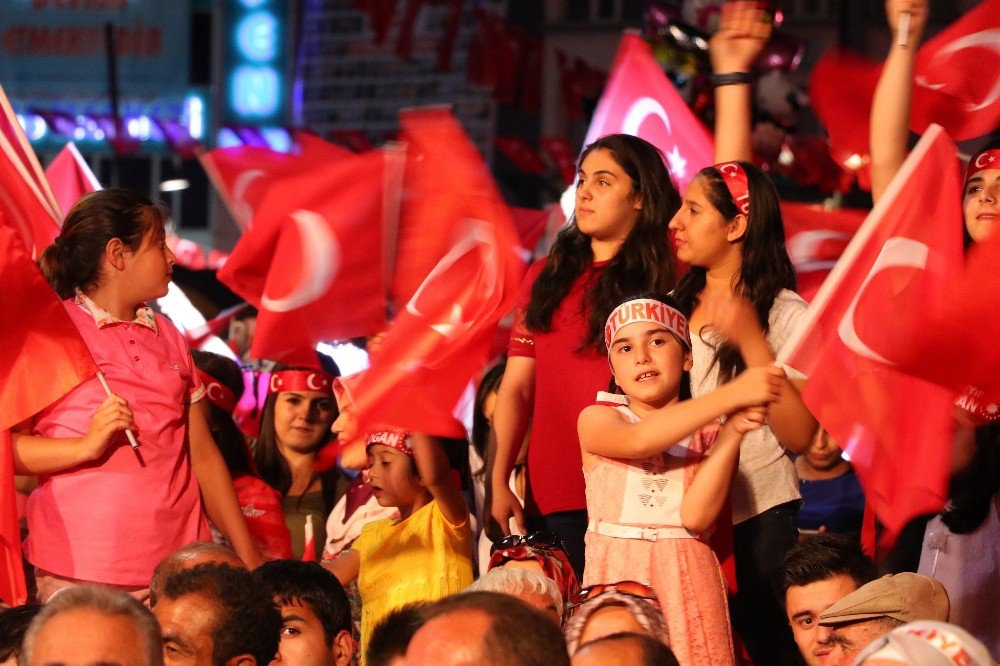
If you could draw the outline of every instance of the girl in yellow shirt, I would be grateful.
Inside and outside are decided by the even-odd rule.
[[[363,664],[370,634],[376,625],[393,610],[415,602],[431,601],[460,591],[472,583],[472,538],[468,520],[468,506],[454,479],[443,447],[430,436],[382,430],[370,435],[365,443],[369,458],[368,474],[379,505],[398,507],[400,518],[375,521],[366,525],[352,547],[336,559],[325,564],[344,585],[357,578],[362,605],[361,630]]]

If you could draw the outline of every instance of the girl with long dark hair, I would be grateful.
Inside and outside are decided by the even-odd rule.
[[[575,422],[580,411],[592,401],[593,392],[606,386],[610,377],[603,342],[603,316],[628,295],[646,291],[668,292],[674,285],[674,265],[667,241],[666,223],[678,208],[679,198],[660,152],[646,141],[629,135],[607,135],[587,147],[579,161],[575,211],[570,223],[560,231],[547,258],[533,264],[525,278],[510,341],[508,365],[499,389],[494,417],[497,451],[488,486],[490,514],[505,534],[512,515],[522,531],[546,529],[561,534],[575,569],[582,575],[584,556],[583,538],[587,525],[581,457]],[[507,484],[529,424],[531,428],[526,465],[528,479],[525,511]],[[526,526],[524,512],[531,517]]]

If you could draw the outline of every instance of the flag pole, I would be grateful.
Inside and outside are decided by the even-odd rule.
[[[107,381],[103,372],[100,371],[96,374],[107,395],[109,396],[114,395]],[[134,433],[126,428],[125,433],[133,449],[137,452],[139,446]]]

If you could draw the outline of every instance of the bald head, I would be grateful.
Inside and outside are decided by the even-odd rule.
[[[167,579],[181,571],[192,569],[196,566],[204,564],[220,564],[239,569],[247,569],[245,564],[232,549],[213,542],[195,542],[185,546],[164,558],[155,568],[150,583],[149,603],[151,607],[155,605]]]

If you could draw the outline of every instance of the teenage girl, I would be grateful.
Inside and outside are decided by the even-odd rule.
[[[579,163],[574,216],[559,233],[547,258],[533,264],[525,277],[511,335],[507,366],[498,394],[494,416],[497,451],[487,488],[489,514],[504,534],[509,533],[509,520],[514,517],[520,532],[547,530],[561,534],[574,569],[582,575],[587,515],[576,420],[581,410],[592,402],[594,391],[607,385],[609,377],[603,346],[603,315],[630,294],[647,291],[668,292],[674,285],[674,261],[668,246],[666,223],[678,208],[679,197],[659,151],[645,140],[626,135],[609,135],[586,147]],[[525,510],[509,486],[509,479],[530,424],[526,463],[527,481]]]
[[[584,585],[630,580],[653,586],[669,628],[670,644],[682,664],[734,664],[725,584],[719,563],[706,540],[725,503],[735,471],[744,434],[764,424],[765,406],[780,397],[785,373],[776,366],[745,369],[735,380],[697,399],[680,401],[687,392],[692,358],[687,321],[670,297],[639,296],[620,305],[608,317],[605,336],[614,383],[622,394],[598,393],[598,403],[583,410],[578,421],[590,519]],[[728,416],[720,430],[714,420]]]
[[[363,664],[372,630],[389,613],[408,604],[435,600],[460,591],[472,583],[472,544],[468,506],[459,486],[455,481],[445,447],[433,437],[406,434],[395,431],[379,431],[367,436],[366,446],[369,457],[368,476],[380,506],[399,508],[399,518],[379,520],[366,524],[352,546],[337,558],[323,563],[345,586],[357,578],[362,607],[361,634]]]
[[[699,397],[732,380],[745,368],[771,366],[808,306],[795,292],[795,275],[784,245],[784,232],[777,193],[769,178],[746,160],[750,158],[751,69],[770,36],[771,21],[760,2],[726,2],[719,29],[709,44],[716,89],[716,158],[721,164],[701,170],[685,192],[682,207],[671,222],[677,256],[692,267],[673,293],[683,311],[690,313],[693,360],[691,375],[692,396]],[[785,381],[782,397],[770,407],[767,425],[746,434],[732,491],[734,555],[738,590],[731,603],[732,620],[755,664],[794,664],[800,659],[784,613],[769,584],[775,569],[799,536],[794,522],[799,500],[798,482],[789,452],[802,453],[810,444],[817,425],[798,394],[802,376]]]
[[[339,376],[339,369],[330,358],[320,355],[321,368],[295,367],[279,364],[273,368],[262,413],[260,433],[254,447],[254,456],[261,478],[281,494],[285,520],[291,535],[293,556],[301,559],[306,543],[306,524],[312,517],[315,557],[318,562],[326,541],[325,525],[327,517],[348,485],[336,468],[319,473],[314,466],[318,452],[331,440],[330,428],[338,414],[332,386],[334,378]]]
[[[39,476],[39,486],[28,501],[27,559],[35,566],[39,598],[44,601],[60,588],[86,582],[106,583],[140,594],[148,585],[155,564],[178,548],[209,536],[202,507],[250,568],[261,562],[239,508],[230,477],[209,432],[203,388],[183,337],[167,319],[153,312],[145,302],[166,295],[175,258],[165,243],[164,213],[143,195],[128,190],[110,189],[87,194],[72,207],[57,238],[41,255],[39,263],[115,393],[109,397],[95,376],[23,425],[13,438],[16,473]],[[132,430],[140,445],[134,450],[125,439],[124,429]]]

